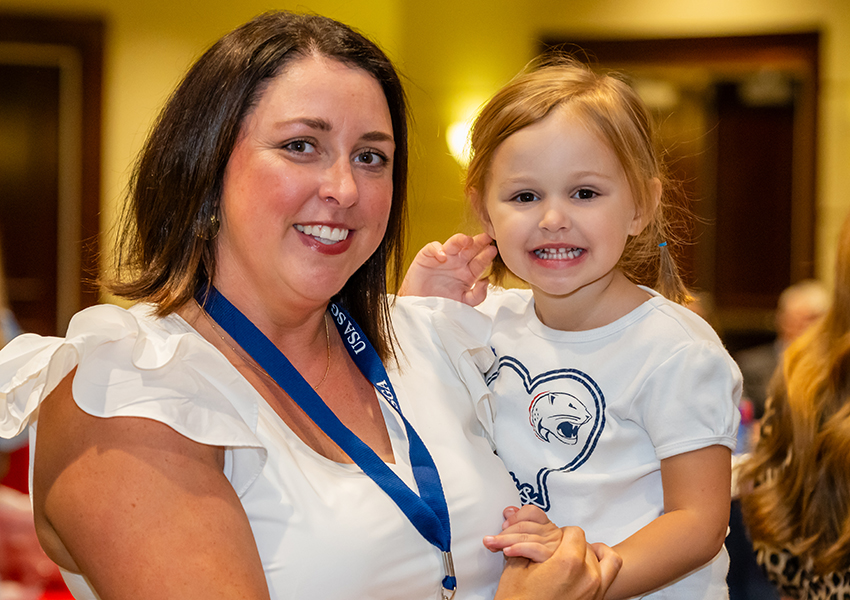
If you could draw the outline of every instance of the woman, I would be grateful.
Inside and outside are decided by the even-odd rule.
[[[386,264],[400,264],[407,166],[405,101],[399,79],[382,51],[347,27],[322,17],[269,12],[225,36],[194,65],[167,104],[142,153],[132,181],[120,280],[110,287],[122,297],[144,301],[129,311],[102,305],[78,314],[64,340],[27,337],[0,356],[0,375],[8,403],[0,432],[12,435],[29,420],[36,438],[32,489],[38,534],[49,555],[64,569],[76,598],[432,598],[439,594],[461,598],[596,598],[617,571],[616,559],[605,555],[600,565],[578,531],[567,530],[555,558],[544,563],[507,562],[483,549],[481,538],[499,528],[502,508],[516,501],[514,488],[486,441],[463,381],[427,376],[444,358],[425,319],[400,309],[398,350],[394,352],[385,291]],[[401,357],[388,379],[382,367]]]
[[[844,223],[839,239],[832,304],[825,316],[801,335],[784,351],[780,367],[772,380],[760,437],[751,457],[744,465],[740,480],[742,489],[748,490],[741,498],[742,510],[759,562],[771,581],[789,598],[814,600],[850,597],[850,497],[847,492],[850,481],[850,347],[850,221],[849,217]]]

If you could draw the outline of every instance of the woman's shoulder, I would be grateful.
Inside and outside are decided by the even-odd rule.
[[[99,417],[125,416],[147,418],[161,422],[196,442],[218,446],[261,447],[255,434],[257,422],[257,394],[228,361],[177,314],[157,318],[149,305],[138,305],[129,309],[105,304],[85,309],[72,318],[65,338],[21,335],[0,352],[0,407],[0,435],[7,437],[21,431],[37,414],[38,406],[72,370],[76,369],[72,389],[73,400],[88,414]]]
[[[453,300],[433,297],[405,297],[397,297],[393,305],[392,316],[393,327],[400,343],[402,354],[406,355],[410,349],[417,352],[422,356],[432,356],[431,360],[439,360],[437,353],[444,352],[455,366],[470,361],[478,371],[486,371],[493,362],[493,353],[489,346],[489,340],[492,330],[492,319],[474,308]]]
[[[27,333],[18,336],[0,351],[0,392],[8,393],[25,386],[26,382],[38,379],[48,393],[74,368],[80,369],[89,361],[95,359],[111,363],[111,367],[118,369],[132,365],[136,368],[156,368],[156,363],[171,360],[176,352],[180,337],[188,334],[192,329],[175,315],[164,318],[155,317],[152,306],[138,305],[128,309],[109,304],[100,304],[85,309],[74,315],[69,323],[65,337],[45,336]]]

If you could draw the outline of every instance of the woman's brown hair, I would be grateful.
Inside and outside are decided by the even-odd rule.
[[[817,573],[823,575],[850,567],[850,217],[844,223],[839,240],[832,305],[825,316],[785,349],[780,367],[773,378],[765,415],[762,420],[761,435],[751,457],[743,466],[740,480],[746,492],[741,500],[745,521],[753,539],[811,560]]]

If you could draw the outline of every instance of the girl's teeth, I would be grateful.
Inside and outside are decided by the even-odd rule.
[[[330,245],[346,239],[350,230],[341,228],[331,228],[327,226],[316,225],[314,226],[295,225],[296,230],[305,234],[313,237],[323,244]]]
[[[561,260],[574,259],[581,255],[584,250],[580,248],[544,248],[533,251],[540,258],[546,260]]]

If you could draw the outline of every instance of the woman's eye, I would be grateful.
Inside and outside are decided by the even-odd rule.
[[[305,140],[295,140],[285,144],[283,147],[288,150],[295,153],[308,153],[314,151],[314,146],[309,142]]]
[[[574,194],[575,198],[583,200],[589,200],[594,198],[598,195],[595,191],[588,189],[580,189]]]
[[[528,203],[537,200],[536,194],[529,192],[523,192],[513,197],[513,200],[519,203]]]
[[[355,162],[371,166],[376,166],[385,164],[387,161],[386,157],[382,154],[374,151],[366,151],[358,153],[355,157]]]

